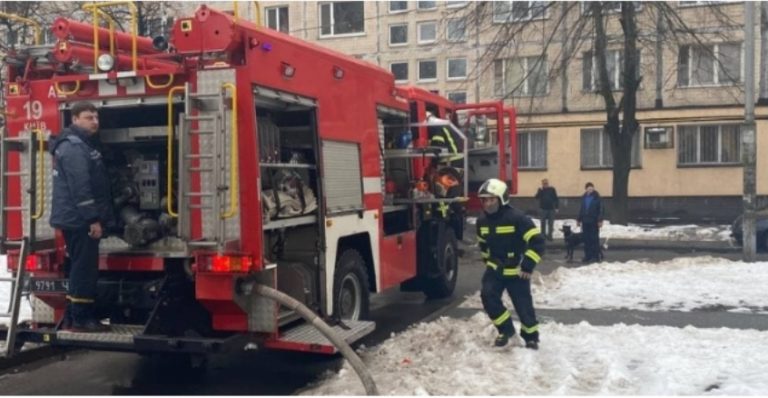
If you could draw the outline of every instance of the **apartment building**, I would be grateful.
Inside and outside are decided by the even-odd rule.
[[[601,130],[606,118],[603,99],[597,94],[596,63],[589,27],[582,41],[574,41],[572,27],[590,17],[589,3],[505,1],[483,2],[459,1],[270,1],[262,2],[205,2],[210,6],[230,11],[236,5],[239,18],[258,20],[263,25],[367,61],[391,71],[399,84],[415,84],[442,94],[459,103],[502,99],[518,108],[519,184],[516,205],[528,210],[537,209],[532,197],[542,178],[548,178],[564,199],[561,215],[574,215],[585,182],[592,181],[610,205],[612,156],[608,136]],[[744,98],[744,72],[743,3],[703,1],[666,2],[666,13],[680,19],[698,35],[692,37],[659,30],[659,6],[649,2],[637,2],[640,37],[638,45],[641,82],[637,98],[639,130],[633,152],[629,189],[634,217],[709,218],[727,222],[740,212],[742,198],[741,133]],[[756,79],[761,81],[757,105],[758,183],[759,202],[768,204],[768,179],[759,170],[768,170],[768,71],[758,52],[755,63]],[[606,3],[608,50],[606,61],[616,101],[621,97],[623,49],[618,3]],[[191,14],[200,2],[170,3],[177,17]],[[758,26],[756,48],[766,47]]]
[[[537,207],[532,198],[542,178],[548,178],[564,198],[564,214],[573,215],[586,181],[593,182],[610,203],[612,158],[608,136],[601,130],[606,119],[603,98],[596,94],[596,64],[591,37],[568,50],[574,55],[563,57],[564,46],[573,45],[568,27],[589,16],[589,5],[570,2],[557,3],[514,1],[481,2],[447,1],[322,2],[261,2],[263,25],[369,61],[390,70],[401,84],[417,84],[459,102],[504,99],[518,108],[520,184],[516,204],[531,211]],[[666,13],[680,18],[696,37],[674,37],[658,30],[659,10],[653,3],[636,3],[640,31],[639,68],[642,79],[637,100],[640,129],[632,155],[633,169],[630,176],[630,207],[635,217],[730,220],[740,212],[742,197],[741,137],[744,97],[744,74],[743,3],[688,1],[667,3]],[[605,9],[609,50],[606,60],[617,103],[621,97],[623,49],[618,3],[611,3]],[[768,178],[759,171],[768,167],[768,106],[757,105],[758,191],[760,202],[768,204]],[[756,58],[756,79],[762,79],[759,54]],[[514,31],[514,39],[503,43],[498,39]],[[759,94],[760,104],[766,103],[767,92]]]

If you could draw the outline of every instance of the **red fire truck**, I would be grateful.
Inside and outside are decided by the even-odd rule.
[[[6,58],[6,130],[2,138],[0,170],[0,244],[16,277],[8,351],[21,341],[109,350],[206,354],[250,341],[267,348],[333,353],[337,350],[292,310],[251,292],[254,283],[280,290],[331,322],[347,341],[357,340],[375,328],[367,319],[370,295],[395,287],[422,291],[431,298],[451,296],[458,273],[457,236],[461,236],[471,173],[468,168],[472,151],[492,149],[497,154],[515,155],[514,128],[514,115],[497,103],[459,105],[417,87],[395,87],[393,75],[379,67],[256,25],[206,6],[175,22],[169,43],[99,26],[99,9],[131,2],[88,4],[95,17],[91,24],[59,17],[51,27],[58,40],[55,45],[20,48]],[[99,106],[101,138],[119,224],[100,245],[98,313],[112,325],[109,333],[74,333],[59,329],[64,309],[68,262],[62,236],[49,226],[52,159],[46,152],[49,141],[71,120],[70,105],[86,99]],[[495,133],[478,139],[464,135],[478,114],[497,120]],[[34,300],[32,321],[15,324],[24,277]],[[430,145],[431,134],[448,134],[455,147]],[[516,172],[503,160],[497,169],[502,178],[513,181]]]

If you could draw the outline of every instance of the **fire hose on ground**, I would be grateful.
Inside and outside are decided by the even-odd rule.
[[[379,395],[375,382],[360,358],[346,341],[337,335],[332,328],[315,313],[299,301],[288,295],[265,285],[254,282],[247,284],[252,286],[245,287],[246,283],[241,284],[241,289],[245,291],[250,290],[249,294],[256,294],[271,299],[284,306],[298,313],[303,318],[322,333],[340,352],[356,372],[364,387],[367,395]]]

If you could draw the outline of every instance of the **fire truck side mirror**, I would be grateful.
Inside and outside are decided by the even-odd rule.
[[[166,51],[168,47],[168,43],[167,39],[163,36],[157,36],[153,39],[152,43],[154,48],[160,51]]]

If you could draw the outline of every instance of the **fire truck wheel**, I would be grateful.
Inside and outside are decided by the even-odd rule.
[[[367,272],[366,272],[364,259],[358,251],[354,249],[345,249],[338,259],[334,276],[334,301],[333,305],[334,311],[334,316],[340,319],[357,320],[367,319],[369,311],[369,288]]]
[[[434,264],[433,271],[430,276],[425,278],[423,289],[426,296],[431,299],[438,299],[448,297],[452,295],[456,285],[458,273],[458,260],[457,241],[453,229],[449,227],[440,228],[435,246],[436,252],[433,258]]]

